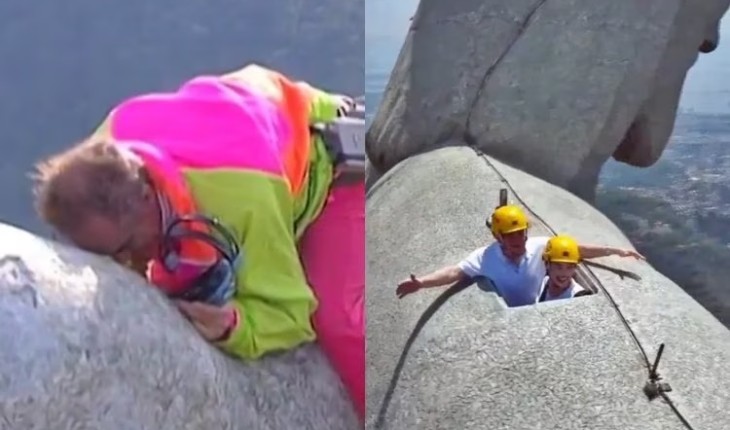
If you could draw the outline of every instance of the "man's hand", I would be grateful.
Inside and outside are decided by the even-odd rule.
[[[406,296],[410,294],[414,293],[423,288],[423,284],[417,279],[416,279],[415,275],[411,274],[409,279],[400,282],[397,287],[396,292],[399,299],[401,299]]]
[[[192,323],[197,330],[207,341],[214,342],[224,340],[237,323],[238,317],[236,309],[230,305],[225,305],[221,307],[211,305],[201,302],[196,302],[176,301],[178,308]]]
[[[645,260],[646,258],[642,255],[636,251],[629,249],[619,249],[616,251],[616,255],[622,257],[632,257],[638,260]]]
[[[355,101],[351,97],[343,95],[336,94],[332,96],[338,101],[338,105],[337,116],[342,117],[346,116],[348,112],[349,112],[355,108]]]

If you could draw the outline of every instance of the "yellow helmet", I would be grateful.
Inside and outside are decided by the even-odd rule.
[[[579,247],[577,241],[571,237],[566,235],[558,235],[549,239],[543,253],[543,259],[549,262],[578,264],[580,260],[580,256]]]
[[[527,229],[529,224],[527,217],[523,211],[518,206],[512,205],[506,205],[498,208],[493,212],[491,222],[491,229],[494,234],[507,234]]]

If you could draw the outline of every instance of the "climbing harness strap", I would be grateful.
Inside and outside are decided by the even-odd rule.
[[[538,302],[541,303],[545,301],[547,296],[548,290],[548,283],[545,283],[545,284],[542,289]]]

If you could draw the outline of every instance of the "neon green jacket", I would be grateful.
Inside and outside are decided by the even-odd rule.
[[[175,92],[146,94],[126,100],[112,111],[97,132],[113,138],[122,146],[142,158],[156,187],[165,194],[177,214],[200,212],[218,219],[237,236],[244,254],[244,261],[237,273],[237,289],[231,303],[239,312],[239,323],[228,340],[219,344],[223,349],[242,358],[256,358],[270,351],[289,349],[316,337],[310,319],[318,303],[306,279],[297,250],[297,240],[321,211],[333,178],[333,167],[322,141],[311,138],[308,127],[311,122],[332,120],[337,116],[338,100],[330,94],[300,82],[294,82],[280,74],[254,64],[224,76],[199,76],[185,83]],[[188,242],[181,247],[182,267],[174,273],[168,273],[158,261],[151,261],[148,272],[149,281],[166,291],[181,288],[209,265],[216,256],[212,249],[197,242]]]

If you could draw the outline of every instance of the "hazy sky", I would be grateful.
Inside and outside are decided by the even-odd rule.
[[[370,87],[383,85],[382,79],[388,75],[399,51],[409,26],[409,19],[414,12],[419,0],[369,0],[365,2],[366,16],[366,80],[371,81],[365,85]],[[730,112],[730,79],[722,79],[730,75],[730,18],[725,17],[721,30],[721,42],[717,50],[711,54],[700,55],[698,61],[690,71],[686,80],[681,102],[682,108],[705,112]]]
[[[685,108],[692,108],[698,111],[717,112],[730,112],[730,82],[727,78],[730,74],[730,18],[727,14],[722,22],[719,48],[711,54],[700,55],[698,60],[689,72],[682,95],[681,105]]]

